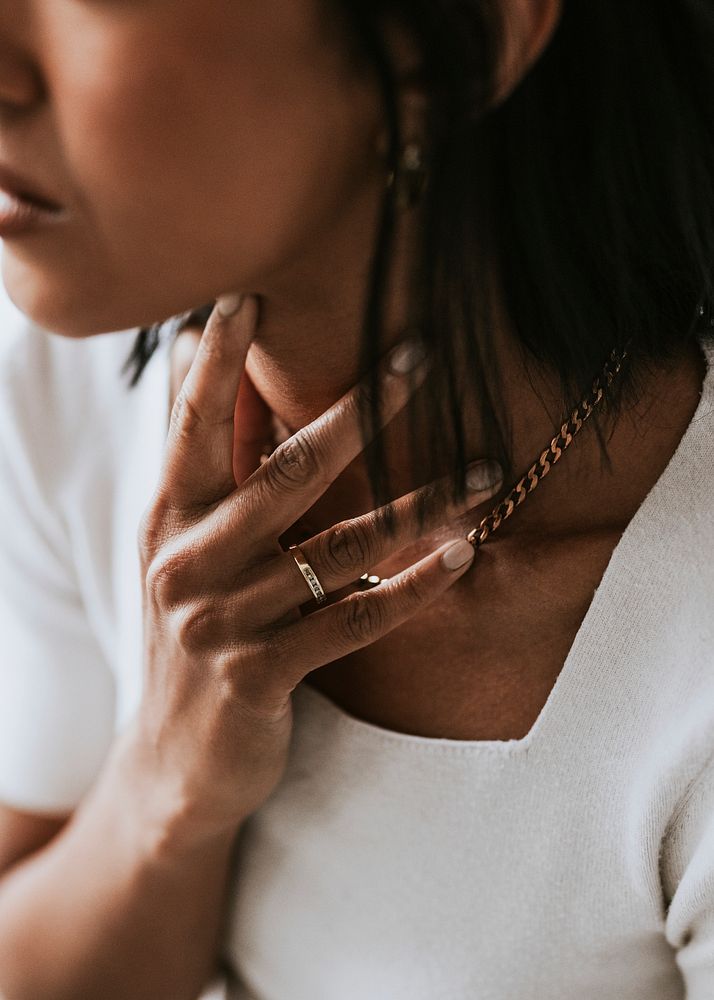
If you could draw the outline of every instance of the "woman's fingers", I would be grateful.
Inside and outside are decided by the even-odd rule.
[[[469,569],[474,559],[475,549],[464,539],[445,543],[416,563],[369,591],[356,593],[305,618],[283,626],[271,642],[271,660],[264,683],[269,686],[272,676],[281,687],[287,684],[292,689],[311,671],[375,642],[435,600]]]
[[[384,526],[386,506],[335,525],[301,544],[300,549],[327,595],[358,580],[363,573],[373,569],[388,557],[440,529],[492,498],[500,489],[503,481],[500,466],[495,462],[487,460],[473,463],[466,472],[467,494],[461,504],[453,500],[450,477],[446,477],[398,498],[390,505],[394,515],[394,534],[389,536]],[[286,553],[265,564],[263,574],[254,582],[255,604],[252,613],[260,625],[274,622],[311,599],[310,590],[290,552]],[[423,503],[424,523],[420,524],[418,515],[419,505]],[[269,619],[261,615],[261,611],[270,609]]]
[[[170,396],[172,405],[178,394],[192,364],[199,346],[203,330],[196,326],[189,326],[182,329],[175,338],[171,348],[170,357]]]
[[[236,484],[242,484],[260,465],[260,459],[271,439],[273,433],[272,412],[270,408],[257,391],[249,375],[246,370],[241,381],[235,408],[233,454],[233,472]]]
[[[257,391],[246,370],[241,380],[234,413],[233,470],[235,483],[240,484],[252,474],[260,465],[261,456],[271,441],[273,431],[271,410]],[[203,332],[203,327],[188,326],[183,328],[176,338],[171,350],[170,390],[171,400],[175,400],[194,361]]]
[[[195,512],[219,501],[236,488],[233,468],[234,420],[238,392],[244,370],[246,355],[257,325],[258,305],[254,297],[245,297],[237,312],[227,316],[222,314],[229,299],[228,295],[219,299],[202,334],[196,355],[174,403],[158,491],[165,504],[183,512]]]
[[[324,413],[281,444],[245,484],[249,506],[260,520],[261,537],[271,540],[281,535],[321,496],[338,476],[360,453],[365,447],[360,424],[361,401],[370,394],[370,381],[368,376],[347,392]],[[428,370],[428,364],[423,347],[416,341],[407,341],[397,346],[380,364],[378,381],[381,406],[381,428],[385,426],[405,405],[413,391],[423,382]]]

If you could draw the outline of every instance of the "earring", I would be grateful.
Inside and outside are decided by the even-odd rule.
[[[428,172],[426,167],[423,148],[420,143],[413,141],[406,144],[401,153],[397,170],[389,173],[387,187],[395,186],[395,197],[397,208],[405,210],[414,207],[421,199],[427,182]]]

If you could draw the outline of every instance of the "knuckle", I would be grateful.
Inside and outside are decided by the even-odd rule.
[[[442,483],[436,483],[432,482],[423,487],[417,495],[414,507],[414,513],[415,517],[419,516],[421,511],[426,516],[432,516],[442,513],[450,502],[450,498]]]
[[[408,519],[414,530],[418,531],[420,535],[444,523],[452,515],[449,499],[440,485],[431,483],[419,490],[415,495],[409,507],[408,514]]]
[[[343,606],[341,628],[343,633],[351,643],[364,644],[377,637],[384,629],[386,625],[386,614],[384,605],[380,599],[373,594],[366,593],[354,595],[343,602]]]
[[[375,558],[374,554],[375,548],[369,531],[363,523],[351,521],[347,521],[337,525],[327,533],[325,542],[326,554],[326,559],[333,568],[340,572],[355,572],[359,575]]]
[[[158,548],[161,531],[161,524],[154,510],[148,507],[141,516],[137,531],[137,540],[139,552],[142,558],[145,563]]]
[[[424,603],[431,596],[431,592],[424,577],[415,568],[405,571],[399,587],[399,594],[403,603],[412,606]]]
[[[189,436],[203,423],[200,413],[192,401],[184,382],[178,392],[171,410],[170,421],[170,431],[176,436]]]
[[[160,606],[171,607],[181,603],[187,595],[187,570],[192,561],[192,556],[188,553],[179,550],[175,550],[167,553],[161,553],[152,560],[146,572],[145,579],[146,590]]]
[[[299,487],[320,474],[319,450],[313,433],[303,429],[277,447],[263,467],[269,484],[275,490],[293,489]]]
[[[284,707],[291,691],[282,676],[281,662],[278,657],[279,644],[266,636],[260,639],[244,645],[241,654],[240,670],[235,670],[235,664],[231,664],[230,670],[226,672],[226,681],[230,686],[236,703],[257,716],[270,716],[276,709]]]
[[[169,523],[170,510],[160,499],[154,498],[153,502],[144,509],[139,522],[137,532],[137,540],[139,552],[145,566],[149,564],[172,533]]]
[[[192,654],[209,646],[215,650],[219,633],[219,618],[213,605],[204,601],[184,605],[172,612],[172,626],[174,635],[181,648]]]
[[[348,395],[345,402],[347,410],[356,421],[362,420],[365,413],[375,406],[380,407],[384,404],[384,394],[385,386],[378,378],[375,382],[367,375],[356,387],[354,393]]]

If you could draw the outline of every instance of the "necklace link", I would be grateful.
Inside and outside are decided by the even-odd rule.
[[[561,426],[559,434],[552,439],[548,448],[543,451],[538,459],[490,514],[484,517],[478,526],[471,530],[465,538],[477,549],[489,538],[537,486],[550,470],[560,459],[595,408],[604,397],[603,381],[609,386],[619,372],[628,353],[626,349],[619,353],[613,350],[600,376],[594,380],[591,395],[580,402],[571,415]]]

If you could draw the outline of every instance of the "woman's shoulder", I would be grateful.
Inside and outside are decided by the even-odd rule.
[[[692,666],[699,664],[699,681],[706,684],[714,704],[714,336],[701,342],[708,364],[696,410],[671,460],[634,519],[627,534],[631,589],[639,591],[646,619],[658,618],[669,631],[670,639],[678,645],[684,659],[688,649]]]
[[[648,495],[631,525],[628,533],[633,541],[654,560],[675,567],[692,579],[699,567],[703,572],[702,583],[714,573],[714,421],[714,335],[700,341],[707,363],[698,403],[695,412],[665,470]]]

